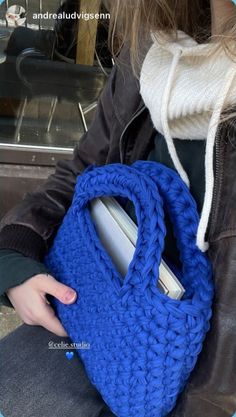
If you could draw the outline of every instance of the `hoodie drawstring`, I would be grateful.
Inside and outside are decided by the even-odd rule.
[[[176,70],[182,53],[181,49],[178,49],[175,54],[173,58],[166,85],[163,95],[162,99],[161,112],[161,121],[164,135],[167,145],[169,153],[172,159],[174,165],[177,171],[182,179],[187,185],[189,188],[189,180],[187,174],[182,165],[177,154],[173,139],[170,130],[168,122],[168,108],[171,90]]]
[[[210,245],[205,241],[205,237],[207,228],[212,205],[214,185],[214,166],[213,162],[214,158],[214,148],[216,135],[222,110],[227,96],[235,76],[235,65],[227,71],[224,82],[217,99],[210,122],[206,142],[205,165],[205,192],[203,206],[198,229],[197,236],[197,245],[202,252],[206,251]],[[168,122],[168,109],[172,85],[177,67],[182,53],[182,49],[178,49],[173,58],[162,100],[161,113],[161,121],[164,135],[169,153],[176,169],[182,179],[189,188],[190,185],[188,176],[181,163],[178,156],[171,133]]]
[[[232,84],[236,72],[235,65],[227,71],[223,85],[218,96],[214,110],[210,121],[208,133],[206,142],[205,165],[205,190],[204,201],[199,225],[197,235],[197,245],[201,251],[206,251],[210,245],[205,240],[205,236],[208,225],[212,204],[214,187],[214,150],[215,140],[222,110],[228,93]]]

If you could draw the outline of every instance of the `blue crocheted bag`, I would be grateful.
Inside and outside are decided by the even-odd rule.
[[[118,164],[89,169],[78,178],[72,205],[66,215],[45,261],[52,274],[59,280],[75,289],[78,293],[78,300],[70,306],[65,305],[56,300],[54,303],[59,317],[73,342],[85,341],[90,344],[90,349],[78,349],[78,353],[85,366],[88,376],[112,411],[119,417],[162,417],[171,411],[195,364],[209,325],[213,292],[210,264],[205,255],[196,246],[196,234],[199,220],[195,203],[184,183],[175,172],[157,163],[140,161],[130,167]],[[138,224],[138,239],[135,254],[124,280],[119,274],[97,236],[89,211],[89,201],[100,196],[119,196],[126,197],[134,203]],[[164,244],[165,231],[164,210],[169,213],[177,240],[182,264],[181,280],[186,290],[183,300],[174,300],[161,293],[157,286],[158,271]]]

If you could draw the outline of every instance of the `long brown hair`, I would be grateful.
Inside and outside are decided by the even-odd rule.
[[[112,0],[111,5],[110,44],[113,52],[119,52],[124,43],[128,42],[130,46],[131,61],[133,69],[136,74],[137,65],[141,62],[142,43],[146,41],[150,36],[150,32],[162,31],[173,35],[173,37],[177,35],[177,30],[182,30],[200,43],[205,42],[211,37],[211,9],[210,0]],[[231,17],[231,22],[227,22],[226,29],[222,32],[221,41],[223,42],[230,37],[235,39],[235,33],[236,7],[235,8],[235,15]],[[225,45],[227,49],[227,41]]]

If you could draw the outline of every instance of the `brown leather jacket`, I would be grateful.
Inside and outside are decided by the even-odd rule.
[[[119,65],[115,66],[100,100],[94,122],[75,149],[73,160],[59,162],[55,172],[41,188],[25,197],[24,201],[5,216],[1,223],[0,248],[14,249],[34,259],[41,260],[65,214],[72,200],[76,176],[90,164],[101,165],[116,162],[129,164],[138,159],[145,159],[150,149],[155,133],[149,114],[143,103],[139,93],[139,84],[132,74],[126,50],[121,55]],[[204,347],[196,367],[184,392],[180,397],[175,409],[169,416],[174,417],[231,417],[236,410],[236,183],[235,178],[236,156],[236,135],[235,124],[231,122],[229,127],[226,123],[218,131],[215,155],[215,183],[212,213],[208,232],[210,244],[209,255],[213,265],[215,285],[214,313],[211,324],[211,329],[207,336]]]

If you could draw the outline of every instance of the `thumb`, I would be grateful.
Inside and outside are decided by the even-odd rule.
[[[53,296],[63,303],[66,304],[70,304],[74,303],[77,297],[77,294],[75,290],[57,281],[55,278],[50,275],[44,275],[43,280],[40,281],[40,290],[48,294]]]

